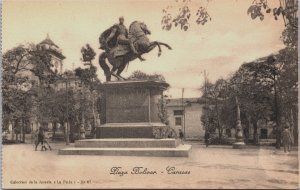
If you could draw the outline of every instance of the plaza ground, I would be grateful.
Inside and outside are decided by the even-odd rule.
[[[283,150],[276,150],[272,147],[250,147],[240,150],[234,149],[230,146],[211,146],[207,148],[202,144],[198,142],[189,142],[193,145],[190,157],[186,158],[162,157],[90,156],[68,156],[58,155],[58,149],[66,147],[74,147],[73,143],[68,146],[62,143],[52,143],[53,151],[34,151],[34,145],[28,144],[4,145],[2,154],[3,158],[3,187],[6,188],[110,188],[273,188],[294,189],[299,188],[298,152],[296,147],[288,154],[283,153]],[[148,171],[155,171],[157,174],[131,174],[133,167],[142,167]],[[168,174],[166,167],[175,167],[177,171],[181,171],[186,174]],[[123,167],[119,170],[129,174],[110,174],[112,167]]]

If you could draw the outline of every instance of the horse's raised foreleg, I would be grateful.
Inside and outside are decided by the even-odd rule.
[[[156,41],[153,42],[159,44],[157,45],[162,45],[166,47],[170,50],[172,50],[171,46],[170,46],[167,44],[162,42]]]

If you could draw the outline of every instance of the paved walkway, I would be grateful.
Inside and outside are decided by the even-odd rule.
[[[34,151],[34,146],[29,144],[9,145],[3,146],[3,176],[4,188],[81,188],[171,188],[281,188],[285,189],[290,188],[295,189],[299,187],[298,153],[295,150],[288,154],[284,154],[283,151],[276,151],[272,147],[264,148],[250,148],[242,150],[231,149],[231,146],[212,146],[206,149],[204,145],[192,142],[193,146],[191,154],[189,158],[182,158],[140,157],[87,156],[63,156],[57,154],[58,149],[67,147],[61,143],[52,143],[54,151]],[[135,170],[135,174],[130,174],[134,167],[144,167]],[[113,167],[122,167],[114,170],[115,174],[110,174]]]

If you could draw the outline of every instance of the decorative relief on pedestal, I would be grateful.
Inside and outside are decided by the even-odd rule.
[[[177,138],[177,135],[175,130],[168,126],[160,126],[158,127],[153,127],[153,130],[152,130],[154,138],[156,139],[169,138]]]

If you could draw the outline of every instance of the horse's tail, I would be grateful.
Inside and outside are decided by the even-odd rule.
[[[110,81],[111,77],[110,69],[107,64],[105,60],[107,58],[107,54],[108,53],[104,52],[100,54],[99,59],[99,64],[100,66],[103,70],[106,77],[106,81]]]

